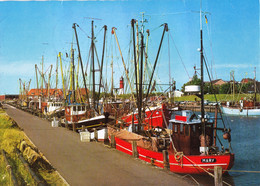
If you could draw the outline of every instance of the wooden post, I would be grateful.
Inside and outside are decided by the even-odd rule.
[[[69,121],[65,120],[65,128],[68,129],[68,122]]]
[[[163,150],[163,159],[164,169],[169,169],[170,168],[169,164],[168,151],[167,150]]]
[[[151,162],[150,162],[153,167],[154,165],[154,160],[155,159],[151,158]]]
[[[108,141],[108,136],[107,132],[108,134],[108,129],[106,129],[106,132],[104,140],[104,144],[108,144],[109,139]]]
[[[218,109],[218,105],[216,105],[215,108],[215,115],[214,128],[214,138],[213,145],[216,146],[216,142],[217,132],[217,123]]]
[[[111,141],[110,145],[112,148],[116,148],[116,144],[115,137],[112,133],[111,135],[110,138],[111,136]]]
[[[132,155],[134,158],[138,158],[137,144],[136,140],[135,142],[134,140],[132,143]]]
[[[2,155],[3,153],[4,159],[5,161],[7,166],[6,167],[7,170],[10,176],[11,176],[12,182],[14,186],[18,186],[18,183],[14,173],[12,167],[9,163],[7,158],[6,153],[3,149],[2,151]]]
[[[73,133],[74,132],[76,131],[76,127],[74,122],[72,125],[73,129]]]
[[[114,120],[116,126],[117,122],[116,124],[117,120],[117,110],[115,113],[115,122]]]
[[[98,133],[96,127],[94,130],[94,138],[97,142],[98,140]]]
[[[134,119],[134,113],[133,111],[132,118],[132,132],[135,133],[136,132],[135,128]]]
[[[222,167],[220,166],[214,166],[214,174],[215,186],[223,186],[222,179]]]

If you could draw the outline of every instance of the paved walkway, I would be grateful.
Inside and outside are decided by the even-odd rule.
[[[10,117],[12,117],[24,131],[31,140],[65,179],[71,186],[100,185],[136,185],[190,185],[190,183],[185,180],[180,178],[173,174],[151,166],[144,163],[118,151],[105,147],[103,144],[94,142],[86,143],[81,142],[80,139],[79,134],[68,130],[64,128],[53,128],[49,122],[13,107],[5,105],[6,111]]]

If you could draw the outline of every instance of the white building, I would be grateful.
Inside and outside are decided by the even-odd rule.
[[[178,90],[175,90],[174,93],[174,97],[181,97],[184,93]]]

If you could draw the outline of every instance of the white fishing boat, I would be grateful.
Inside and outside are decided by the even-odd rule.
[[[239,104],[235,105],[230,105],[230,104],[228,101],[226,105],[222,105],[221,108],[221,109],[224,114],[230,115],[247,116],[260,116],[260,105],[256,103],[253,101],[240,100]]]

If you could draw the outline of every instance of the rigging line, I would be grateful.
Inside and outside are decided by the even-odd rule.
[[[103,26],[97,34],[96,34],[95,38],[97,38],[100,33],[104,28]]]
[[[189,13],[193,13],[193,11],[184,11],[182,12],[169,13],[157,14],[146,14],[146,16],[161,16],[172,15],[176,15]]]
[[[175,49],[176,49],[181,61],[184,68],[189,78],[190,79],[191,79],[185,65],[182,58],[176,45],[172,36],[170,32],[170,29],[169,31],[170,35],[175,47]]]
[[[151,28],[151,32],[152,32],[158,29],[163,26],[165,25],[163,24],[159,26],[152,29]]]
[[[91,47],[90,47],[88,56],[87,61],[85,73],[87,72],[88,67],[90,59],[90,54],[91,56],[90,52],[91,54]]]
[[[86,38],[90,38],[88,34],[78,25],[77,25],[80,30],[88,37]]]
[[[207,72],[207,73],[209,77],[211,87],[212,91],[213,89],[214,91],[212,81],[210,75],[206,60],[206,59],[204,56],[203,59]],[[226,128],[225,123],[223,119],[223,116],[221,112],[219,112],[221,117],[222,122],[224,126],[224,128]],[[215,93],[214,92],[214,97],[216,102],[218,102],[217,98]],[[220,111],[220,108],[218,104],[217,104],[219,109]],[[204,52],[205,54],[205,51]]]
[[[168,35],[168,50],[169,64],[169,85],[171,82],[171,66],[170,63],[171,65],[170,60],[170,41],[169,32]]]

